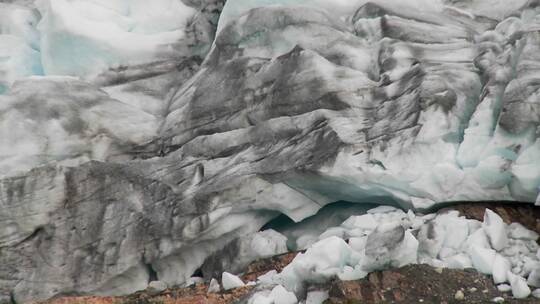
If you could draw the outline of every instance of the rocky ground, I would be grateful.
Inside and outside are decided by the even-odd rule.
[[[393,269],[371,273],[365,279],[354,281],[346,281],[334,280],[326,284],[310,286],[309,290],[328,290],[329,298],[325,303],[468,303],[492,303],[494,298],[500,297],[504,298],[504,303],[540,303],[540,299],[536,299],[532,297],[522,300],[513,299],[510,293],[499,292],[490,277],[479,273],[475,269],[457,270],[436,268],[426,265],[412,265],[397,269]],[[121,297],[60,297],[38,304],[77,304],[81,303],[98,304],[127,304],[160,303],[169,304],[206,303],[210,304],[241,303],[246,302],[248,297],[252,294],[254,287],[247,286],[217,293],[208,293],[208,283],[182,288],[171,288],[159,293],[148,291],[143,291],[132,295]],[[476,203],[478,204],[462,204],[452,207],[468,217],[481,220],[487,206],[497,212],[507,223],[518,222],[530,229],[540,233],[540,208],[526,204],[522,205],[510,204]],[[297,253],[288,253],[252,263],[241,278],[246,282],[255,281],[257,277],[271,270],[280,271],[293,260]],[[438,212],[444,212],[449,209],[444,208]]]

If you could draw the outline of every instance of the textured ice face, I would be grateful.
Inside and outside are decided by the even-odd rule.
[[[127,293],[143,287],[154,273],[168,285],[183,284],[206,260],[240,237],[251,234],[281,212],[297,222],[316,213],[323,205],[338,201],[399,205],[415,209],[430,208],[442,202],[500,200],[535,202],[540,184],[539,89],[539,2],[461,1],[377,1],[296,1],[288,2],[228,1],[220,19],[220,32],[214,40],[222,0],[185,1],[80,1],[53,0],[40,2],[36,12],[31,1],[10,1],[8,14],[15,12],[12,4],[26,2],[20,22],[2,22],[2,39],[10,39],[0,73],[5,92],[0,98],[0,205],[0,239],[2,250],[0,277],[10,279],[0,284],[0,299],[13,294],[19,300],[45,298],[61,292]],[[424,258],[453,267],[482,266],[486,272],[494,258],[488,247],[506,244],[499,225],[480,230],[480,222],[464,226],[459,218],[420,229],[418,250]],[[351,234],[353,249],[367,246],[366,232],[387,236],[387,230],[374,230],[375,214],[351,220],[350,224],[365,223]],[[369,257],[384,251],[384,265],[398,265],[394,249],[382,244],[369,245]],[[43,73],[76,75],[83,80],[49,75],[15,81],[34,72],[29,55],[40,58]],[[409,240],[400,250],[413,253],[416,242],[397,226],[390,229],[401,240]],[[321,235],[295,236],[294,245],[301,248],[320,242]],[[358,277],[364,271],[348,265],[341,272],[329,271],[344,278]],[[322,238],[344,236],[347,227],[334,227],[323,234]],[[450,236],[431,238],[431,232],[442,235],[455,225],[463,227]],[[459,248],[465,238],[479,248]],[[35,277],[48,277],[47,283],[35,282]]]
[[[3,94],[12,85],[15,80],[32,75],[43,75],[41,64],[40,51],[40,37],[35,27],[39,20],[39,16],[34,10],[22,6],[3,3],[0,3],[0,94]]]
[[[42,40],[41,44],[43,69],[46,75],[70,75],[90,78],[110,67],[122,65],[129,65],[173,56],[172,44],[184,37],[187,24],[196,11],[179,1],[172,0],[146,1],[78,1],[56,0],[39,0],[37,4],[42,17],[38,27]]]
[[[186,33],[196,20],[197,10],[186,5],[181,1],[172,0],[142,1],[96,1],[39,0],[24,6],[20,3],[0,3],[0,58],[0,70],[2,75],[0,81],[4,92],[17,79],[32,75],[60,75],[77,76],[88,80],[110,68],[167,59],[182,55],[182,51],[178,49],[178,43],[186,38]]]

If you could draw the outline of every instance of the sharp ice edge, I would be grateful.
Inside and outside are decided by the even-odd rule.
[[[505,292],[511,290],[514,298],[526,298],[532,293],[529,286],[540,287],[540,264],[538,234],[525,228],[517,223],[506,225],[497,214],[487,208],[483,223],[460,216],[458,211],[450,211],[441,214],[424,216],[396,209],[385,213],[368,213],[361,215],[352,216],[339,226],[329,228],[320,236],[320,240],[308,246],[305,253],[298,253],[294,260],[279,273],[273,271],[258,278],[258,291],[252,295],[248,303],[272,303],[278,299],[273,297],[269,290],[275,290],[277,285],[285,289],[300,298],[305,292],[309,284],[320,284],[337,277],[343,280],[356,280],[366,277],[369,272],[418,263],[428,264],[434,267],[461,269],[474,267],[478,271],[492,276],[495,284],[499,284],[499,290]],[[340,236],[332,235],[326,232],[340,230]],[[321,303],[327,298],[321,297],[316,303]],[[507,240],[504,244],[500,242],[501,238]]]

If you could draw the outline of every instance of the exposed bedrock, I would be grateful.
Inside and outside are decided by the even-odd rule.
[[[45,75],[15,81],[0,99],[0,302],[48,298],[58,294],[127,294],[143,288],[155,277],[169,285],[182,284],[212,255],[240,237],[253,233],[281,213],[297,222],[316,213],[321,207],[336,201],[387,204],[420,210],[450,202],[503,200],[535,203],[540,185],[540,12],[539,2],[485,5],[482,1],[454,1],[419,10],[415,4],[388,5],[387,1],[369,3],[321,1],[295,1],[294,5],[268,6],[257,1],[228,0],[217,24],[222,1],[183,1],[197,12],[179,39],[169,44],[157,58],[144,58],[132,64],[91,57],[106,68],[86,80]],[[72,72],[69,61],[56,62],[52,56],[47,69]],[[103,42],[98,35],[86,42],[99,45]],[[46,50],[63,49],[67,45],[53,44]],[[57,37],[59,28],[51,28],[48,37]]]

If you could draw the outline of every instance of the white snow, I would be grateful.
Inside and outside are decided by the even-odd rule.
[[[237,276],[234,275],[227,272],[223,272],[222,277],[222,285],[224,290],[228,290],[240,287],[245,286],[244,282]]]

